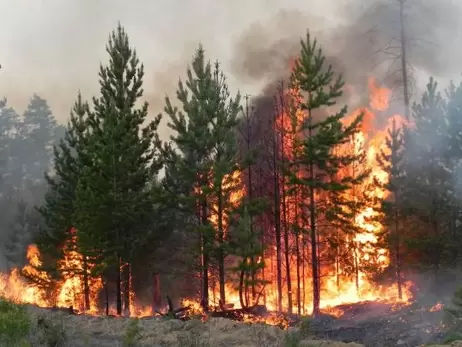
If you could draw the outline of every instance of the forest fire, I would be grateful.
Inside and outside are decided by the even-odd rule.
[[[321,288],[321,310],[340,317],[342,310],[334,308],[342,304],[373,300],[406,304],[412,297],[409,289],[411,284],[406,282],[400,299],[396,285],[382,286],[374,284],[368,271],[384,269],[390,264],[389,252],[377,244],[382,225],[374,219],[376,207],[373,203],[361,208],[354,218],[358,232],[350,233],[326,228],[319,233],[320,257],[335,253],[335,261],[322,263],[320,276]],[[22,270],[15,269],[9,274],[2,275],[0,279],[0,295],[17,302],[34,304],[44,307],[70,307],[91,314],[101,314],[99,295],[103,287],[102,279],[98,278],[89,279],[89,303],[84,302],[84,285],[83,276],[92,269],[86,267],[83,257],[71,247],[65,248],[65,256],[58,269],[63,279],[54,285],[52,293],[46,291],[37,284],[29,284],[20,274],[31,275],[46,283],[51,281],[47,274],[38,273],[35,269],[40,263],[40,255],[36,246],[30,245],[26,256],[29,262]],[[358,175],[369,167],[372,171],[370,177],[359,187],[357,192],[349,192],[346,198],[354,200],[366,196],[371,200],[384,197],[385,191],[373,185],[374,178],[386,183],[386,173],[380,169],[376,157],[393,122],[402,122],[401,118],[395,115],[383,128],[376,128],[374,112],[387,112],[391,91],[378,86],[372,77],[369,81],[370,99],[369,107],[358,109],[345,119],[346,124],[360,113],[364,114],[361,134],[337,150],[364,152],[365,161],[354,168]],[[312,292],[308,235],[300,234],[296,236],[291,234],[282,239],[281,249],[287,249],[286,256],[282,261],[286,273],[283,277],[282,288],[289,293],[282,298],[282,310],[308,315],[313,309],[311,301]],[[294,86],[286,95],[287,107],[278,115],[275,124],[281,135],[282,156],[287,158],[293,156],[300,133],[299,129],[304,116],[297,103],[298,92]],[[278,295],[276,265],[276,247],[272,244],[256,262],[264,262],[267,266],[256,275],[266,284],[258,286],[252,304],[262,304],[270,311],[278,312]],[[303,222],[297,212],[299,208],[298,200],[304,198],[297,193],[283,196],[280,208],[285,219],[284,224],[301,227]],[[231,177],[225,178],[223,185],[232,184],[239,186],[229,195],[233,206],[238,206],[247,193],[239,172],[234,172]],[[234,280],[225,283],[226,305],[235,308],[241,308],[241,299]],[[130,315],[135,316],[146,316],[155,314],[150,307],[143,308],[135,306],[135,296],[132,292]],[[218,306],[219,288],[213,281],[208,294],[212,305]],[[181,305],[190,307],[191,312],[202,313],[198,300],[184,299]],[[276,314],[263,319],[270,324],[282,323]],[[227,236],[230,216],[226,215],[222,226],[225,238]],[[212,210],[209,221],[217,227],[216,206]],[[281,182],[281,192],[289,190],[289,182],[283,178]],[[296,117],[290,118],[287,113],[290,108],[295,109]],[[254,302],[259,291],[263,302]],[[337,239],[332,241],[328,235],[336,235]],[[349,263],[341,262],[339,258],[348,259]],[[256,321],[251,316],[243,320]],[[325,198],[318,195],[319,202]]]

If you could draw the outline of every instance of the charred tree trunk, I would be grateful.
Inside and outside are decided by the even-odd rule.
[[[245,287],[244,284],[245,272],[243,269],[240,273],[239,284],[239,299],[241,307],[242,308],[246,308],[247,306],[247,305],[244,299],[244,291]],[[244,258],[242,261],[244,265],[244,267],[247,263],[247,258]]]
[[[122,315],[122,288],[121,281],[122,283],[121,268],[121,259],[119,255],[117,255],[117,266],[116,287],[116,305],[117,315]]]
[[[398,0],[400,5],[400,30],[401,52],[401,64],[402,68],[403,88],[403,93],[405,109],[405,117],[408,121],[410,117],[410,101],[409,84],[409,80],[407,62],[407,41],[405,27],[404,8],[404,4],[406,0]]]
[[[107,279],[103,276],[102,275],[102,280],[104,284],[104,290],[105,302],[105,306],[106,316],[110,315],[109,314],[109,290],[108,283]]]
[[[279,150],[281,157],[281,165],[280,170],[282,179],[281,187],[280,185],[282,200],[281,198],[282,208],[284,246],[284,257],[285,263],[286,281],[288,301],[288,312],[292,313],[293,306],[292,301],[292,288],[290,268],[290,258],[289,235],[287,213],[287,205],[286,182],[284,170],[286,164],[285,144],[286,146],[286,131],[284,122],[287,110],[284,93],[284,85],[282,81],[279,90],[279,104],[280,108],[277,115],[280,119],[279,138],[280,136],[280,146]]]
[[[85,311],[90,310],[90,294],[89,279],[88,258],[89,257],[84,256],[83,259],[83,275],[84,295],[84,307]]]
[[[339,243],[340,237],[340,232],[338,228],[336,230],[336,255],[335,259],[336,273],[336,286],[338,292],[340,289],[340,241]]]
[[[281,212],[280,207],[281,207],[279,174],[277,158],[277,154],[278,150],[277,141],[276,128],[273,131],[273,177],[274,183],[274,218],[276,245],[276,263],[277,279],[278,301],[277,306],[278,312],[282,312],[282,262],[281,251]]]
[[[218,194],[218,209],[217,213],[218,225],[218,243],[217,255],[219,275],[220,301],[224,304],[226,303],[225,280],[224,248],[223,250],[224,242],[224,229],[223,220],[224,216],[223,203],[223,188],[220,182]]]
[[[206,233],[202,233],[201,238],[202,236],[202,298],[201,302],[204,312],[208,312],[209,302],[209,291],[208,293],[209,285],[209,274],[208,276],[209,264],[208,241]],[[202,201],[200,213],[201,223],[204,227],[208,222],[207,213],[207,203]]]
[[[251,114],[249,110],[249,103],[248,105],[249,97],[246,95],[245,118],[246,116],[246,132],[247,130],[246,139],[246,145],[248,154],[252,153],[251,152],[251,129],[250,116]],[[252,257],[250,257],[251,269],[251,277],[252,287],[251,285],[252,293],[252,300],[255,300],[256,292],[255,285],[256,279],[255,264],[255,258],[253,255],[253,243],[250,245]],[[252,172],[253,166],[249,163],[247,168],[248,176],[248,193],[247,198],[250,203],[253,199],[253,178]],[[254,229],[253,220],[253,216],[251,213],[250,218],[250,234],[253,235]]]
[[[320,286],[319,265],[318,261],[317,240],[316,206],[314,186],[309,188],[309,198],[310,204],[309,208],[310,218],[310,229],[312,270],[313,299],[313,316],[317,317],[320,313]],[[312,181],[315,179],[314,164],[312,161],[309,164],[309,176]],[[308,115],[309,125],[309,132],[308,136],[311,137],[312,136],[311,123],[311,111]]]
[[[296,239],[295,243],[296,251],[296,266],[297,286],[297,309],[298,315],[301,315],[301,291],[300,264],[300,256],[299,237],[299,233],[297,228],[297,232],[295,234]]]
[[[398,296],[401,301],[403,295],[402,290],[401,266],[400,245],[399,228],[398,219],[399,221],[398,210],[396,207],[394,210],[394,217],[395,245],[395,249],[396,255],[395,253],[396,263],[396,281],[398,289]]]
[[[131,313],[130,311],[131,297],[131,267],[130,263],[126,263],[125,265],[124,263],[124,275],[125,273],[124,280],[124,316],[129,317]]]
[[[153,276],[153,304],[152,311],[155,312],[161,309],[161,302],[160,283],[160,277],[159,273],[154,273]]]

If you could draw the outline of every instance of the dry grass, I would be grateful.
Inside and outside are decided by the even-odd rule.
[[[155,318],[135,319],[104,317],[75,316],[64,313],[30,307],[26,310],[32,323],[29,336],[34,335],[34,341],[20,347],[26,346],[43,347],[137,347],[166,347],[170,346],[193,347],[230,347],[234,346],[251,347],[261,346],[276,347],[310,347],[340,347],[344,346],[357,347],[362,345],[335,342],[308,340],[304,340],[305,336],[295,329],[289,333],[276,327],[259,324],[247,324],[219,318],[210,320],[206,323],[196,320],[184,322],[173,320]]]

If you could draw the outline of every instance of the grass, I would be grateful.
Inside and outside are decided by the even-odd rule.
[[[4,299],[0,298],[0,341],[3,346],[28,346],[28,339],[32,326],[31,320],[25,307],[21,305],[18,305]]]
[[[39,345],[49,347],[61,347],[65,346],[67,339],[63,322],[59,320],[42,317],[37,317],[31,316],[27,309],[24,305],[17,304],[7,300],[0,298],[0,346],[5,347],[31,347]]]

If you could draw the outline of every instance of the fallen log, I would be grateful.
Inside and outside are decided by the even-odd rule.
[[[188,310],[192,307],[188,306],[184,307],[181,307],[177,309],[174,308],[173,303],[170,297],[168,295],[167,297],[168,309],[167,313],[163,313],[158,311],[154,311],[158,314],[164,317],[167,317],[184,321],[189,320],[190,318],[187,314]]]
[[[257,305],[249,307],[236,309],[221,309],[227,307],[224,305],[220,305],[220,311],[213,311],[208,314],[212,317],[219,318],[224,318],[242,321],[245,315],[250,315],[259,316],[263,317],[269,313],[265,305]]]

